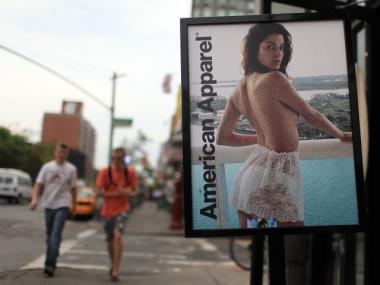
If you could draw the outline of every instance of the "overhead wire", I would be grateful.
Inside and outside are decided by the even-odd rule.
[[[16,56],[21,58],[31,63],[52,74],[69,84],[89,97],[108,110],[110,110],[110,106],[109,106],[98,98],[92,93],[71,79],[55,70],[40,62],[18,52],[13,49],[10,48],[0,44],[0,49],[1,49]]]
[[[43,50],[34,48],[30,46],[20,45],[20,42],[14,42],[7,40],[6,42],[1,38],[0,44],[17,51],[22,50],[25,55],[27,53],[30,58],[37,58],[41,61],[43,61],[45,65],[52,66],[56,66],[57,64],[61,67],[66,67],[71,70],[78,72],[85,72],[88,76],[90,73],[92,77],[95,77],[99,80],[103,80],[104,82],[108,82],[108,74],[112,73],[113,69],[109,67],[103,65],[99,65],[93,62],[90,63],[84,60],[82,56],[80,58],[50,52],[49,50]]]

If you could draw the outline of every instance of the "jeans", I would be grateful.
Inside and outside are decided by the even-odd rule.
[[[69,207],[63,207],[56,209],[45,209],[45,216],[46,228],[47,240],[46,238],[47,248],[46,255],[45,266],[56,266],[56,261],[59,254],[59,249],[61,241],[62,234],[66,219],[69,213]]]

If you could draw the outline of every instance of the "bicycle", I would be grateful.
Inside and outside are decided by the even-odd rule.
[[[237,266],[244,270],[250,270],[251,268],[251,257],[253,249],[253,247],[252,238],[248,236],[249,237],[231,237],[229,240],[229,254],[231,259],[235,262]]]

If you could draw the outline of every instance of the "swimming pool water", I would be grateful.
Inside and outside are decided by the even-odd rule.
[[[358,215],[354,164],[353,159],[326,159],[322,160],[301,160],[301,180],[304,193],[305,219],[305,226],[324,226],[347,225],[354,225],[358,224]],[[215,221],[200,214],[200,209],[206,205],[203,202],[203,173],[202,166],[198,165],[192,165],[192,171],[193,225],[195,229],[215,229]],[[227,191],[230,191],[233,180],[239,169],[242,164],[229,164],[225,166]],[[229,226],[226,228],[238,228],[238,222],[235,208],[228,207],[229,221]]]

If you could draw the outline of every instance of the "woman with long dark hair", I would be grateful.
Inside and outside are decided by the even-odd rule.
[[[290,33],[279,23],[258,23],[251,27],[243,42],[242,51],[242,66],[244,70],[244,76],[237,85],[229,99],[219,126],[217,136],[217,143],[221,145],[241,146],[254,144],[253,150],[239,171],[234,181],[230,194],[229,201],[237,210],[241,229],[247,227],[247,219],[254,218],[275,218],[279,227],[304,226],[304,209],[303,194],[301,186],[298,146],[299,136],[297,128],[298,117],[301,116],[308,122],[318,129],[344,141],[352,140],[352,132],[343,132],[335,126],[322,114],[310,106],[297,92],[289,80],[287,73],[287,68],[292,56],[292,41]],[[235,126],[240,116],[244,114],[255,131],[256,135],[245,135],[234,132]]]

